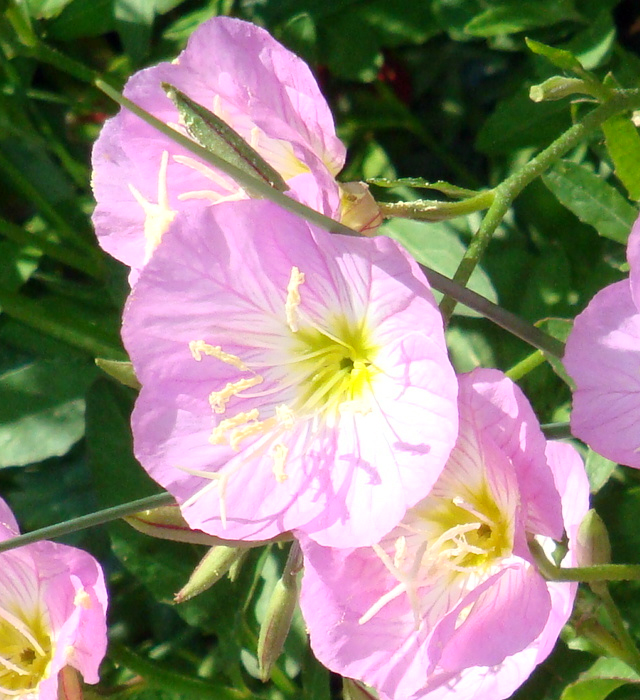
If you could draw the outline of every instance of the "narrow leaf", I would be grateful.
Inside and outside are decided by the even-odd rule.
[[[583,67],[579,60],[569,51],[556,48],[547,45],[543,43],[529,38],[524,38],[528,47],[532,52],[545,58],[555,66],[561,69],[578,73],[582,73]]]
[[[249,175],[259,178],[281,192],[287,191],[288,186],[280,174],[271,166],[234,130],[224,121],[204,107],[195,102],[176,88],[163,82],[163,89],[176,106],[183,122],[189,133],[200,145],[216,155]]]
[[[636,127],[627,115],[619,114],[607,120],[602,126],[605,137],[605,144],[615,167],[615,173],[627,190],[631,199],[640,201],[640,169],[638,165],[640,161],[640,136]]]
[[[391,179],[383,178],[369,178],[366,183],[375,185],[379,187],[389,188],[405,186],[419,188],[435,190],[454,198],[465,198],[475,196],[479,191],[466,189],[441,180],[434,182],[429,182],[423,178],[415,177],[408,177],[404,178]]]
[[[631,227],[637,216],[637,211],[622,196],[618,191],[586,167],[567,160],[561,160],[543,176],[544,183],[560,202],[582,221],[594,227],[601,236],[626,244]]]

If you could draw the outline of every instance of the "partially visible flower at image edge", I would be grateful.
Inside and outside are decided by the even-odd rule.
[[[157,118],[186,134],[177,109],[162,89],[162,83],[171,84],[230,125],[284,178],[294,199],[369,235],[382,221],[378,208],[364,183],[337,184],[335,178],[345,161],[345,148],[336,136],[332,115],[308,66],[260,27],[237,19],[216,16],[199,26],[190,37],[186,48],[172,63],[164,62],[134,74],[125,86],[124,95]],[[101,247],[131,268],[132,284],[179,210],[248,198],[248,194],[226,175],[213,168],[125,109],[106,123],[94,147],[92,184],[97,205],[92,218]]]
[[[97,683],[99,666],[105,654],[107,645],[106,624],[107,594],[102,571],[97,561],[89,554],[73,547],[46,541],[42,541],[0,553],[0,699],[55,700],[58,696],[58,674],[67,665],[80,671],[86,683]],[[7,504],[0,498],[0,542],[20,534],[17,523]]]
[[[186,213],[174,222],[135,285],[124,313],[123,339],[142,387],[132,417],[135,455],[151,476],[175,496],[189,526],[226,539],[268,539],[286,530],[301,529],[324,543],[371,544],[399,521],[407,509],[428,492],[445,463],[457,435],[457,382],[446,351],[441,317],[428,285],[414,261],[391,239],[346,237],[329,234],[265,201],[246,200]]]
[[[500,700],[509,696],[549,653],[571,612],[577,584],[547,582],[538,571],[526,544],[534,536],[549,553],[566,530],[570,547],[563,564],[576,566],[577,529],[588,509],[589,485],[581,458],[570,445],[546,442],[524,394],[499,371],[480,369],[460,377],[460,435],[441,476],[425,499],[409,510],[403,521],[372,548],[338,549],[323,547],[302,536],[301,542],[306,561],[300,601],[314,653],[329,669],[373,686],[384,700],[443,700],[452,696],[461,700]]]
[[[634,224],[628,240],[627,257],[630,268],[629,279],[609,285],[596,294],[582,313],[577,316],[567,342],[563,361],[567,371],[575,383],[571,420],[571,432],[607,459],[640,469],[640,435],[638,428],[640,421],[640,217]]]

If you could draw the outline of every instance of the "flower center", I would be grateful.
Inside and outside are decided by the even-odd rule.
[[[49,664],[53,656],[52,641],[39,614],[34,615],[33,620],[28,622],[4,608],[0,607],[0,697],[21,696],[25,693],[33,691],[46,676]]]
[[[485,481],[476,493],[467,493],[466,499],[459,496],[429,496],[409,512],[396,531],[399,535],[393,543],[394,551],[393,555],[380,545],[374,545],[374,550],[387,568],[400,583],[376,601],[360,619],[361,624],[367,622],[389,602],[405,592],[408,597],[414,614],[417,628],[425,619],[429,624],[446,614],[465,593],[487,577],[498,562],[511,554],[513,546],[513,532],[507,515],[501,511]]]
[[[293,351],[294,362],[291,366],[297,377],[298,397],[294,410],[299,415],[315,414],[331,424],[335,423],[343,410],[365,413],[372,409],[369,400],[371,379],[378,372],[372,361],[375,354],[375,348],[370,339],[370,334],[363,328],[354,328],[344,318],[334,321],[328,330],[311,327],[303,327],[295,333],[295,343]]]

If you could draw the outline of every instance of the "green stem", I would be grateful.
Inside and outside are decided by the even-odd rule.
[[[399,217],[432,222],[446,220],[469,214],[490,207],[494,197],[493,191],[487,191],[461,201],[451,202],[432,200],[416,200],[408,202],[377,202],[381,212],[384,218]]]
[[[548,440],[554,439],[555,440],[567,439],[572,437],[570,423],[566,422],[558,422],[556,423],[550,423],[541,425],[542,432]]]
[[[562,358],[564,353],[564,343],[503,308],[430,268],[420,265],[432,287],[446,295],[454,297],[460,302],[529,344],[558,358]]]
[[[543,351],[537,350],[519,362],[506,372],[505,373],[513,382],[517,381],[530,372],[545,362],[545,357]]]
[[[174,498],[169,493],[161,493],[98,511],[24,534],[0,542],[0,552],[2,552],[39,541],[57,538],[126,517],[145,510],[175,504]]]
[[[117,344],[112,344],[108,337],[99,333],[98,329],[90,323],[79,318],[55,318],[52,314],[50,309],[45,308],[36,301],[19,294],[0,288],[0,310],[15,319],[54,338],[84,351],[95,357],[124,360],[128,359],[123,350]]]
[[[611,595],[606,584],[600,584],[592,587],[595,593],[600,597],[603,602],[614,632],[622,648],[624,654],[621,658],[638,673],[640,673],[640,654],[635,642],[628,631],[620,612]]]
[[[549,560],[541,546],[536,540],[530,540],[529,548],[541,573],[549,580],[588,583],[612,581],[621,581],[640,580],[640,565],[622,564],[603,564],[586,567],[558,567]]]
[[[527,185],[542,174],[556,161],[586,138],[614,114],[640,106],[640,89],[615,91],[607,102],[600,105],[561,135],[549,146],[516,172],[508,177],[494,189],[495,198],[463,257],[453,278],[459,284],[465,286],[496,230],[511,206],[514,200]],[[440,307],[445,319],[449,319],[456,305],[456,300],[446,296],[441,302]]]

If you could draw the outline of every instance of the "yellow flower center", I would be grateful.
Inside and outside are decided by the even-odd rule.
[[[312,327],[304,327],[296,332],[293,353],[294,359],[301,358],[292,364],[292,370],[295,374],[298,388],[298,399],[293,409],[296,414],[308,416],[313,413],[331,425],[337,421],[342,411],[348,410],[365,413],[371,410],[370,397],[371,380],[378,371],[372,362],[377,352],[370,335],[364,327],[355,327],[342,317],[332,322],[330,331]]]
[[[13,613],[0,606],[0,698],[16,697],[34,691],[42,680],[47,676],[48,667],[53,656],[53,645],[52,640],[39,613],[34,614],[28,621],[24,615]]]

